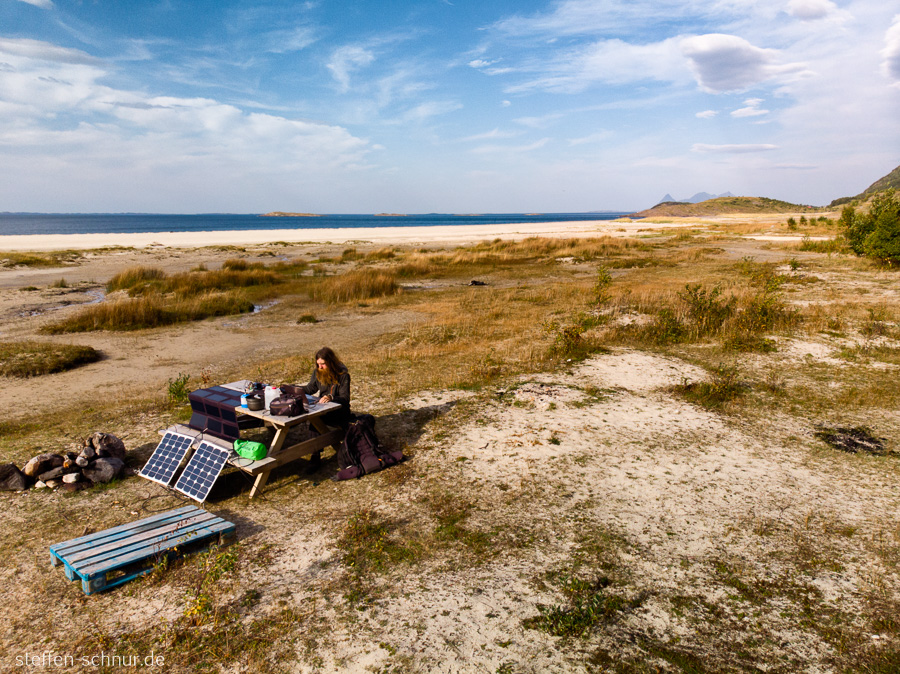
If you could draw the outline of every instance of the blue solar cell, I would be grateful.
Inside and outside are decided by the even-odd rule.
[[[168,431],[138,475],[165,485],[169,484],[195,438]]]
[[[230,453],[230,451],[203,440],[197,448],[178,480],[174,488],[187,496],[201,502],[205,501],[213,485],[221,472]]]

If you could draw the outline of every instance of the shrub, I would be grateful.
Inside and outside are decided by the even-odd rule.
[[[169,379],[167,385],[167,398],[170,404],[174,405],[183,404],[188,401],[188,395],[190,391],[188,387],[188,382],[190,378],[189,374],[185,373],[181,373],[174,379]]]
[[[735,366],[720,365],[713,368],[710,374],[712,379],[708,382],[689,382],[685,380],[682,384],[673,387],[673,392],[681,395],[687,400],[708,408],[718,408],[742,395],[747,390],[748,386],[738,380],[739,372]]]
[[[69,370],[101,359],[101,354],[92,347],[87,346],[43,343],[27,341],[28,342],[0,343],[0,375],[25,378]]]
[[[735,299],[733,296],[727,299],[721,298],[721,290],[718,286],[706,291],[700,283],[695,284],[687,284],[682,292],[678,296],[687,306],[688,315],[693,319],[695,332],[699,336],[711,335],[718,333],[724,323],[734,312]]]
[[[851,249],[858,255],[864,255],[888,264],[900,264],[900,199],[893,188],[877,195],[873,200],[867,213],[859,213],[850,205],[843,209],[840,220],[844,236]]]

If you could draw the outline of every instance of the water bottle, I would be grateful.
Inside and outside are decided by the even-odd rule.
[[[246,393],[241,395],[240,404],[241,408],[244,409],[248,409],[248,396]]]
[[[273,385],[269,385],[271,386],[266,386],[264,396],[264,403],[266,408],[270,408],[269,407],[271,403],[275,398],[279,397],[280,393],[279,387]]]

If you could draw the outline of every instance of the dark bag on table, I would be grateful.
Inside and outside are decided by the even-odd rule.
[[[375,419],[371,414],[356,415],[349,426],[339,450],[337,457],[340,469],[332,479],[338,481],[361,477],[366,474],[376,472],[386,467],[397,464],[404,460],[403,451],[388,452],[380,443],[375,432]]]
[[[302,401],[305,401],[305,398],[300,399],[290,396],[283,395],[274,399],[270,404],[269,410],[272,415],[277,416],[299,416],[305,412],[305,408]]]

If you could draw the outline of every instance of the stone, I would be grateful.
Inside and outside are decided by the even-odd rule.
[[[49,470],[63,465],[64,457],[58,454],[48,453],[35,456],[26,463],[22,471],[26,476],[34,478],[43,473]]]
[[[82,480],[82,475],[79,471],[74,473],[70,473],[62,476],[62,482],[65,484],[73,484]]]
[[[57,479],[50,479],[52,480],[47,480],[45,483],[46,487],[53,489],[57,488],[58,487],[62,484],[61,480]]]
[[[116,436],[112,434],[97,432],[90,439],[90,445],[96,449],[99,456],[113,457],[124,461],[126,454],[126,449],[123,441]]]
[[[0,490],[15,491],[21,491],[26,489],[28,485],[28,479],[25,474],[21,471],[12,463],[0,464]]]
[[[80,453],[79,456],[89,461],[97,457],[96,450],[91,446],[85,446]]]
[[[55,480],[61,478],[65,473],[65,468],[61,465],[44,472],[39,475],[38,479],[46,483],[51,480]]]
[[[124,461],[114,457],[101,457],[92,462],[89,466],[82,469],[82,474],[89,480],[94,483],[104,483],[109,482],[119,476],[122,472],[125,466]]]
[[[74,461],[75,459],[78,455],[76,452],[72,451],[67,451],[65,454],[65,459],[69,461]]]
[[[63,468],[67,469],[77,465],[76,462],[76,458],[78,457],[74,457],[72,458],[66,457],[63,464]]]
[[[86,481],[81,481],[73,483],[64,483],[61,485],[63,490],[69,492],[73,492],[85,489],[91,486],[91,483]]]
[[[78,456],[75,460],[75,464],[80,467],[86,467],[90,462],[88,458],[82,456]]]
[[[34,485],[34,489],[43,489],[47,488],[47,484],[42,481],[38,480]]]

